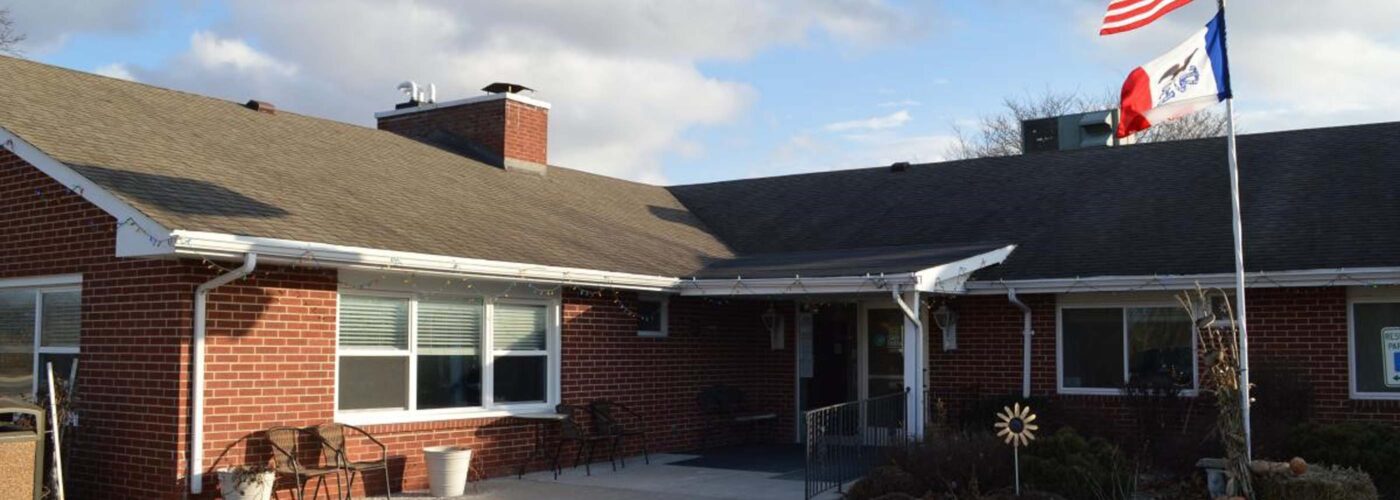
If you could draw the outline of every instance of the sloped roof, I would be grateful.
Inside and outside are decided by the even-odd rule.
[[[937,246],[918,245],[750,254],[713,262],[690,277],[705,279],[755,278],[830,277],[876,275],[914,272],[983,254],[1007,246],[1002,244],[982,244],[978,245]]]
[[[556,167],[543,177],[504,171],[391,133],[282,111],[271,115],[250,110],[237,103],[78,72],[8,57],[0,57],[0,125],[107,189],[167,228],[285,239],[441,255],[678,277],[701,267],[711,259],[733,256],[667,189]]]
[[[975,280],[1221,273],[1233,271],[1227,169],[1223,138],[917,165],[900,172],[875,168],[658,188],[553,166],[546,177],[507,172],[391,133],[284,112],[269,116],[234,103],[0,56],[0,125],[83,174],[168,228],[285,239],[441,255],[678,277],[806,273],[876,273],[945,257],[942,253],[994,244],[1018,246],[1004,263],[978,272]],[[1240,136],[1239,145],[1248,271],[1398,266],[1400,257],[1400,122]]]
[[[1001,264],[976,273],[974,280],[1220,273],[1233,273],[1231,214],[1225,139],[1220,138],[916,165],[900,173],[884,167],[671,187],[672,192],[738,254],[836,250],[879,245],[963,245],[973,242],[1013,242],[1018,248]],[[1247,271],[1264,271],[1394,266],[1400,263],[1400,122],[1239,136],[1238,144]]]

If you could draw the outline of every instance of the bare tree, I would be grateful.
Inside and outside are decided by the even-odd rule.
[[[25,39],[25,35],[15,30],[13,21],[9,9],[5,8],[0,8],[0,53],[5,53],[18,56],[20,52],[17,45]]]
[[[1025,120],[1114,108],[1119,104],[1117,95],[1106,93],[1100,97],[1077,92],[1060,92],[1048,89],[1040,94],[1004,98],[1002,112],[981,117],[972,129],[955,125],[956,142],[948,149],[948,157],[955,159],[1018,155],[1022,153],[1021,122]],[[1227,123],[1225,115],[1217,111],[1203,111],[1173,121],[1157,124],[1147,130],[1137,134],[1136,142],[1159,142],[1220,136],[1225,134]]]

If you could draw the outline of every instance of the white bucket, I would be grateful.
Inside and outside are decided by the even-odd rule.
[[[436,446],[423,448],[424,458],[428,473],[430,490],[431,495],[437,497],[461,496],[465,493],[472,452],[469,448],[457,446]]]

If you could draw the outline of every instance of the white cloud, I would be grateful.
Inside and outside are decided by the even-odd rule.
[[[921,101],[910,99],[901,99],[903,100],[888,101],[877,104],[877,107],[915,107],[923,105]]]
[[[891,114],[863,119],[838,122],[828,124],[823,127],[824,131],[837,132],[869,130],[880,130],[900,127],[912,120],[908,110],[899,110]]]
[[[19,48],[28,54],[44,53],[57,49],[74,34],[115,33],[131,33],[146,27],[146,21],[142,16],[143,11],[152,4],[152,0],[86,0],[79,2],[40,0],[27,0],[16,2],[8,2],[4,7],[11,11],[16,26],[26,37]]]
[[[878,0],[848,0],[834,3],[812,0],[641,2],[618,0],[599,2],[532,0],[462,4],[447,0],[386,2],[366,0],[318,0],[273,3],[235,0],[228,5],[228,18],[191,38],[188,51],[157,67],[125,66],[140,81],[241,101],[253,98],[274,102],[281,109],[372,126],[372,112],[388,109],[402,97],[393,86],[406,79],[436,84],[441,100],[477,95],[479,88],[493,81],[517,82],[540,90],[535,97],[551,102],[550,163],[649,182],[665,182],[660,166],[662,155],[703,156],[703,147],[685,136],[692,128],[730,122],[742,116],[759,94],[746,83],[707,76],[697,67],[702,60],[743,59],[774,45],[803,44],[816,33],[853,48],[901,40],[921,32],[930,16],[916,16]]]
[[[235,71],[274,77],[279,76],[287,77],[294,76],[297,71],[296,67],[290,64],[278,61],[267,55],[256,51],[243,40],[234,38],[221,38],[209,32],[202,31],[194,33],[191,37],[188,61],[207,71],[219,71],[227,68]]]
[[[135,77],[125,65],[120,63],[113,63],[98,67],[93,69],[93,73],[109,77],[132,81],[138,81]]]

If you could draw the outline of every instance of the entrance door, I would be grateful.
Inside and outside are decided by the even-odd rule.
[[[901,310],[890,308],[868,308],[865,317],[865,368],[867,376],[865,398],[871,398],[904,391],[904,354],[903,330],[905,317]]]

